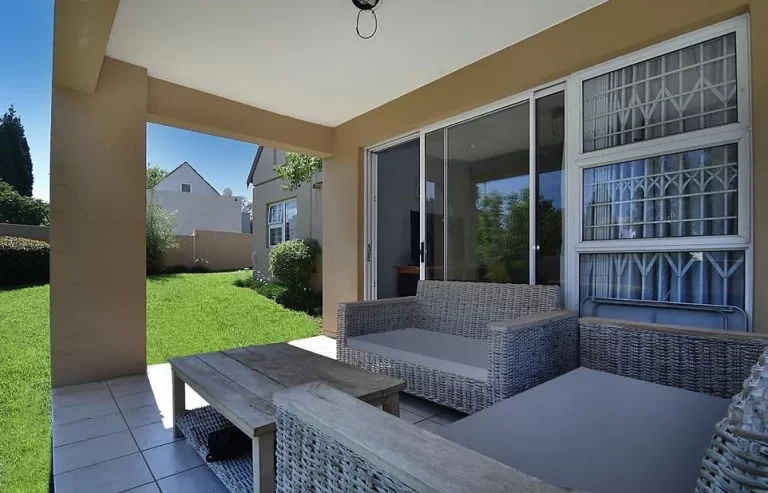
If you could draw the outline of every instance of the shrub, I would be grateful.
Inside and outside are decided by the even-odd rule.
[[[178,247],[174,232],[176,224],[175,216],[161,208],[154,198],[147,202],[146,213],[146,251],[147,273],[150,274],[160,273],[162,269],[163,256],[168,252]]]
[[[0,236],[0,286],[5,287],[44,283],[49,282],[49,243],[23,238]]]
[[[290,240],[279,244],[270,250],[269,259],[269,265],[270,271],[277,281],[291,289],[304,288],[315,270],[315,260],[320,251],[319,243],[315,240]]]
[[[31,225],[49,225],[49,205],[44,201],[30,197],[20,195],[15,189],[5,182],[0,181],[0,223],[5,223]]]
[[[193,266],[189,270],[190,273],[207,273],[211,272],[208,261],[202,259],[196,259]]]
[[[287,287],[281,284],[270,282],[272,283],[267,283],[260,286],[256,287],[256,292],[270,299],[274,300],[279,303],[281,298],[288,289]]]
[[[322,314],[322,296],[314,292],[308,287],[303,288],[285,289],[275,299],[276,302],[289,309],[294,310],[301,311],[313,316],[318,316]]]

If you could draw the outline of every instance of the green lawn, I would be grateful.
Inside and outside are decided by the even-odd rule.
[[[249,289],[232,286],[236,273],[180,274],[150,278],[147,282],[147,360],[149,364],[162,363],[171,357],[240,346],[266,343],[312,336],[320,333],[320,322],[302,313],[289,311]],[[0,437],[0,493],[47,492],[50,455],[50,422],[49,295],[48,285],[0,292]]]

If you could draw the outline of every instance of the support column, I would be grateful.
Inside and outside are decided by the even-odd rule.
[[[338,302],[355,301],[362,298],[358,288],[362,288],[362,266],[360,253],[363,247],[362,218],[362,191],[361,170],[362,154],[355,146],[349,146],[345,154],[339,153],[324,161],[323,170],[323,245],[322,261],[323,283],[323,333],[331,337],[336,337],[337,308]]]
[[[147,87],[147,71],[143,68],[105,57],[95,94],[90,95],[54,87],[52,97],[50,166],[51,170],[51,309],[50,313],[52,381],[54,387],[63,386],[144,372],[146,368],[145,210]]]

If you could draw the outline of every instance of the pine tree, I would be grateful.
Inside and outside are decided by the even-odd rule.
[[[23,125],[13,106],[11,105],[0,121],[0,180],[9,184],[20,194],[26,196],[32,196],[33,178],[33,168],[29,146],[25,134]]]

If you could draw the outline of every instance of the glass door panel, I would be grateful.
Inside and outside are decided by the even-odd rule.
[[[447,128],[447,197],[446,201],[447,233],[446,280],[515,283],[529,284],[530,234],[530,164],[529,103],[523,103]]]
[[[444,269],[446,247],[444,215],[445,207],[445,128],[425,135],[425,212],[422,218],[425,223],[424,253],[425,273],[425,279],[438,280],[445,280]]]
[[[536,284],[553,285],[562,285],[564,268],[563,243],[564,165],[564,125],[565,101],[564,92],[560,91],[537,99],[535,104],[536,138],[535,186],[538,198],[535,217],[536,259]]]

